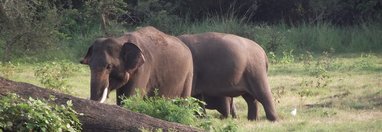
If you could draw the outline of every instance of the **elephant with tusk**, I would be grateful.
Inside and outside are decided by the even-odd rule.
[[[168,35],[152,27],[143,27],[133,32],[129,32],[118,38],[99,38],[89,47],[87,52],[81,63],[89,66],[91,71],[91,95],[89,99],[103,103],[107,99],[109,92],[116,89],[117,100],[117,104],[121,105],[121,96],[130,96],[135,94],[136,88],[139,88],[143,92],[137,94],[154,95],[154,88],[158,90],[158,95],[170,98],[179,97],[187,97],[191,95],[193,74],[192,56],[188,47],[176,37]]]

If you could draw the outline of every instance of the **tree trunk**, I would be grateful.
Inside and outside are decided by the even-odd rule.
[[[28,98],[29,97],[48,100],[52,94],[56,99],[53,103],[60,104],[66,104],[67,100],[72,100],[73,104],[73,108],[79,113],[84,113],[79,118],[82,124],[83,131],[114,131],[112,132],[121,131],[141,131],[141,129],[152,131],[159,129],[166,131],[179,131],[183,132],[194,131],[202,131],[202,130],[179,124],[165,121],[158,119],[142,114],[131,112],[131,111],[115,105],[103,104],[94,101],[83,99],[78,98],[73,96],[60,93],[50,90],[38,87],[31,84],[11,81],[0,77],[0,97],[11,93],[15,93],[24,98]]]
[[[0,30],[3,30],[1,31],[0,31],[0,35],[4,35],[5,33],[4,31],[6,27],[4,27],[4,25],[8,25],[8,21],[9,21],[6,14],[5,13],[4,5],[1,2],[0,5],[0,24],[3,24],[1,25],[0,26]],[[10,59],[10,42],[8,41],[7,40],[4,46],[5,47],[0,47],[3,48],[4,52],[2,55],[3,55],[3,58],[1,58],[3,62],[8,62]],[[4,37],[3,39],[5,39]]]
[[[107,28],[108,28],[109,20],[108,22],[108,17],[107,13],[108,13],[106,2],[107,4],[106,0],[101,0],[99,4],[100,4],[100,9],[101,7],[100,11],[101,27],[101,29],[103,32],[106,38],[107,37],[110,35]]]
[[[4,51],[2,60],[3,62],[7,62],[10,61],[11,55],[10,49],[12,48],[10,48],[11,46],[9,42],[5,42],[7,43],[4,45]]]
[[[100,16],[101,18],[101,29],[103,32],[106,38],[107,37],[110,35],[107,28],[108,28],[108,21],[106,16],[105,13],[101,12]]]

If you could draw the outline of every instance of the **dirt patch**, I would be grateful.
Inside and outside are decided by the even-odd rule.
[[[184,132],[193,131],[203,131],[188,126],[170,122],[165,121],[158,119],[142,114],[132,112],[128,110],[115,105],[103,104],[93,101],[79,98],[69,95],[60,93],[47,89],[41,88],[31,84],[11,81],[0,77],[0,97],[11,93],[15,93],[19,95],[24,98],[32,97],[38,99],[44,99],[48,100],[51,96],[55,96],[56,100],[55,99],[54,103],[59,104],[66,104],[66,101],[72,100],[74,109],[78,112],[83,114],[83,116],[78,116],[82,124],[83,131],[139,131],[143,128],[149,130],[161,129],[165,131],[180,131]]]

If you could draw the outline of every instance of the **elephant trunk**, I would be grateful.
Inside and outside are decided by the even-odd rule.
[[[91,79],[91,91],[90,99],[102,103],[106,100],[110,89],[109,88],[109,79],[108,75],[107,75],[103,73],[98,73],[92,72]]]

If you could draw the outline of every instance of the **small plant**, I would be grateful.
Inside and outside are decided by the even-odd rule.
[[[288,51],[283,51],[281,57],[282,58],[278,58],[278,54],[277,56],[274,52],[269,52],[268,56],[269,58],[270,63],[278,64],[276,63],[283,64],[289,64],[294,62],[295,60],[295,56],[294,58],[293,52],[294,50],[293,49]]]
[[[301,54],[299,58],[299,60],[303,62],[303,65],[304,69],[308,71],[312,65],[314,60],[314,58],[311,52],[310,51],[306,51],[306,52],[305,54]]]
[[[60,105],[50,104],[43,100],[33,99],[34,98],[24,99],[20,98],[17,94],[11,94],[10,95],[4,96],[0,98],[0,130],[9,131],[40,131],[44,132],[57,131],[67,131],[72,132],[81,131],[81,123],[77,117],[78,113],[73,110],[71,101],[68,101],[66,105]]]
[[[332,53],[334,53],[334,50],[333,50],[329,51],[330,52],[326,51],[322,52],[321,56],[320,57],[317,61],[316,67],[319,67],[325,70],[329,70],[333,67],[332,64],[333,64],[335,60],[332,57]]]
[[[275,53],[273,52],[269,52],[268,56],[270,64],[271,63],[276,64],[278,61]]]
[[[79,70],[80,69],[71,63],[67,62],[49,62],[38,66],[34,68],[34,74],[37,78],[41,84],[50,89],[58,90],[64,92],[69,92],[68,89],[70,87],[67,83],[67,80],[74,72]]]
[[[376,60],[377,57],[374,55],[370,53],[366,54],[361,54],[361,55],[357,60],[352,67],[354,69],[369,69],[373,67],[375,67],[375,63],[372,61]]]
[[[288,51],[283,51],[282,53],[283,55],[279,62],[282,64],[289,64],[294,62],[295,60],[293,53],[294,50],[293,49]]]
[[[272,95],[274,95],[274,102],[280,103],[280,98],[281,100],[282,96],[286,94],[285,86],[279,86],[281,87],[277,87],[272,90]]]
[[[238,131],[238,127],[236,123],[235,125],[235,123],[231,121],[223,127],[220,131],[223,132],[234,132]]]
[[[183,124],[191,125],[196,123],[197,116],[203,113],[199,103],[203,103],[202,102],[192,97],[188,98],[177,98],[172,100],[158,96],[157,92],[154,97],[143,97],[139,94],[137,94],[128,98],[124,99],[122,103],[125,108],[132,110],[132,111],[149,115],[153,117],[165,120],[172,122],[175,122]],[[135,93],[140,93],[139,91]]]
[[[324,109],[321,116],[324,117],[332,117],[338,114],[337,113],[335,110],[332,110]]]
[[[206,116],[206,118],[202,120],[198,126],[198,127],[203,129],[207,131],[210,131],[214,129],[213,124],[211,120],[211,116]]]
[[[320,89],[327,88],[327,87],[331,81],[330,78],[330,77],[327,71],[323,69],[321,69],[321,71],[319,74],[315,75],[313,79],[312,80],[304,78],[300,84],[300,88],[301,88],[298,92],[298,93],[302,101],[305,97],[316,96],[320,94],[319,88]]]
[[[234,132],[238,131],[238,125],[231,119],[227,119],[227,122],[223,124],[218,123],[219,121],[218,122],[214,121],[212,121],[212,117],[210,116],[206,116],[206,118],[201,119],[199,122],[198,127],[204,129],[205,131],[222,132]]]
[[[0,62],[0,67],[1,65],[0,71],[1,75],[5,77],[9,77],[13,76],[16,71],[16,65],[12,64],[14,63],[8,62],[4,63]]]
[[[332,80],[330,79],[329,70],[333,67],[334,59],[332,59],[331,55],[334,51],[335,50],[331,50],[331,52],[323,52],[318,60],[317,60],[314,65],[312,53],[308,52],[304,55],[301,55],[300,59],[303,61],[304,69],[308,71],[315,78],[311,79],[308,79],[304,78],[300,84],[301,89],[298,92],[298,94],[301,98],[303,101],[305,97],[316,96],[320,94],[319,88],[320,89],[327,88],[327,87],[330,83]]]
[[[268,26],[265,27],[265,29],[267,29],[267,30],[266,34],[268,35],[267,38],[268,38],[268,42],[267,42],[265,47],[267,51],[277,52],[278,51],[282,48],[283,48],[285,44],[284,40],[285,42],[285,34],[283,32],[277,31],[277,29],[272,28]]]

